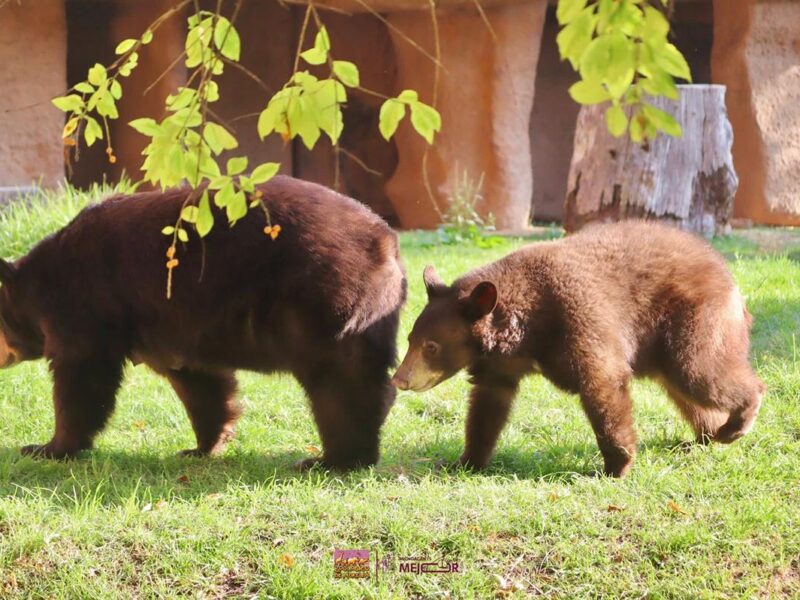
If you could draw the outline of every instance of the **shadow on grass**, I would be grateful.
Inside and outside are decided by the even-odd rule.
[[[267,488],[283,486],[303,486],[311,488],[355,488],[366,481],[390,484],[402,476],[413,482],[432,478],[444,483],[462,479],[502,478],[554,482],[568,484],[587,477],[595,477],[601,475],[603,460],[596,445],[589,443],[566,444],[533,449],[502,445],[486,469],[479,471],[442,467],[440,463],[451,464],[458,458],[462,439],[454,437],[433,445],[413,448],[414,455],[421,458],[407,460],[408,448],[398,448],[402,457],[388,449],[378,467],[345,473],[329,472],[318,467],[302,474],[292,467],[304,455],[298,452],[241,452],[231,449],[222,456],[199,458],[108,450],[86,451],[74,460],[58,461],[21,457],[18,448],[0,447],[0,495],[18,497],[33,495],[45,498],[49,504],[73,509],[88,501],[108,507],[126,505],[133,499],[142,505],[162,499],[199,500],[217,494],[229,493],[236,488]],[[693,446],[684,440],[656,439],[639,446],[639,457],[651,453],[687,453]]]

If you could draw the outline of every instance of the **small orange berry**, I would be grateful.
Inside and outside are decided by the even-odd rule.
[[[168,261],[166,265],[168,269],[172,269],[178,266],[179,264],[178,258],[177,260],[173,258]]]
[[[280,226],[276,225],[277,226],[274,226],[270,235],[271,239],[274,240],[277,238],[280,232]]]
[[[262,198],[263,194],[261,190],[256,190],[254,196],[257,200],[258,199]]]
[[[266,235],[271,235],[273,230],[272,226],[266,225],[263,230]]]
[[[64,138],[63,142],[65,146],[74,146],[77,144],[76,143],[75,139],[71,137],[66,137],[68,138]]]
[[[111,147],[107,147],[105,152],[109,155],[113,154],[113,149]]]
[[[109,158],[109,162],[112,164],[116,163],[117,159],[116,156],[112,155],[110,155]]]
[[[167,249],[166,256],[170,259],[174,258],[176,250],[175,246],[171,246]]]

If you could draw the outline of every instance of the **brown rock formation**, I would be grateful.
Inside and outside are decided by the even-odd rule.
[[[535,76],[546,4],[545,0],[535,0],[531,3],[500,6],[485,10],[491,31],[473,6],[441,13],[438,23],[442,64],[436,105],[442,116],[442,130],[425,156],[426,142],[415,133],[408,122],[402,123],[396,135],[400,163],[386,189],[403,227],[434,228],[442,220],[430,197],[423,173],[426,165],[430,190],[440,211],[445,212],[449,195],[458,177],[466,170],[474,181],[484,175],[483,204],[478,210],[485,216],[491,212],[499,229],[519,229],[528,226],[532,188],[529,124],[533,100]],[[435,42],[430,12],[397,12],[389,15],[397,60],[397,92],[408,88],[418,90],[423,101],[432,103],[435,67],[431,59],[406,40],[404,35],[435,55]]]
[[[735,202],[735,216],[769,224],[800,224],[800,93],[800,3],[795,1],[715,0],[714,49],[712,57],[712,76],[714,81],[728,86],[727,105],[735,136],[733,149],[734,161],[741,184]]]
[[[0,186],[26,186],[37,181],[50,187],[63,179],[63,154],[60,141],[64,120],[63,113],[51,105],[50,99],[64,93],[66,78],[65,50],[66,46],[66,26],[63,0],[37,0],[35,10],[27,3],[5,3],[0,20],[0,118]]]

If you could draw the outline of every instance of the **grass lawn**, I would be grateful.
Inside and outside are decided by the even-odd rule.
[[[800,597],[800,378],[795,337],[800,319],[800,236],[787,229],[774,234],[757,230],[718,240],[755,316],[752,361],[770,389],[753,433],[733,446],[681,449],[678,443],[692,436],[657,385],[641,381],[633,388],[641,452],[628,479],[620,481],[595,476],[602,463],[589,425],[576,398],[559,392],[539,376],[526,379],[489,471],[477,474],[437,472],[435,458],[456,459],[461,452],[468,386],[462,375],[422,395],[401,393],[383,429],[382,460],[377,468],[346,475],[316,471],[298,475],[291,465],[321,445],[303,394],[291,377],[242,374],[240,398],[245,410],[235,439],[223,456],[211,459],[178,458],[176,452],[195,443],[185,411],[170,387],[143,367],[129,367],[114,416],[92,452],[71,462],[38,461],[19,456],[19,445],[49,440],[53,426],[50,379],[44,362],[21,365],[0,375],[0,598],[250,598],[527,598],[707,598]],[[473,244],[435,245],[433,235],[403,234],[402,249],[410,277],[410,294],[403,318],[401,353],[409,327],[425,302],[420,272],[432,261],[446,281],[527,242],[507,239],[485,250]],[[86,199],[73,193],[0,213],[0,256],[17,257],[43,235],[64,223]],[[334,580],[333,549],[367,549],[391,560],[377,580]],[[459,561],[462,574],[400,574],[396,557],[423,555]]]

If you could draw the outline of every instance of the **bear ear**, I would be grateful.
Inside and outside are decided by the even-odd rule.
[[[498,298],[498,291],[495,285],[488,281],[483,281],[476,286],[468,297],[464,300],[467,317],[473,320],[477,320],[491,313],[496,306]]]
[[[424,270],[423,275],[423,279],[429,299],[440,294],[447,289],[444,282],[437,273],[433,265],[427,265]]]
[[[8,284],[14,279],[16,272],[16,268],[13,264],[6,261],[0,258],[0,283]]]

